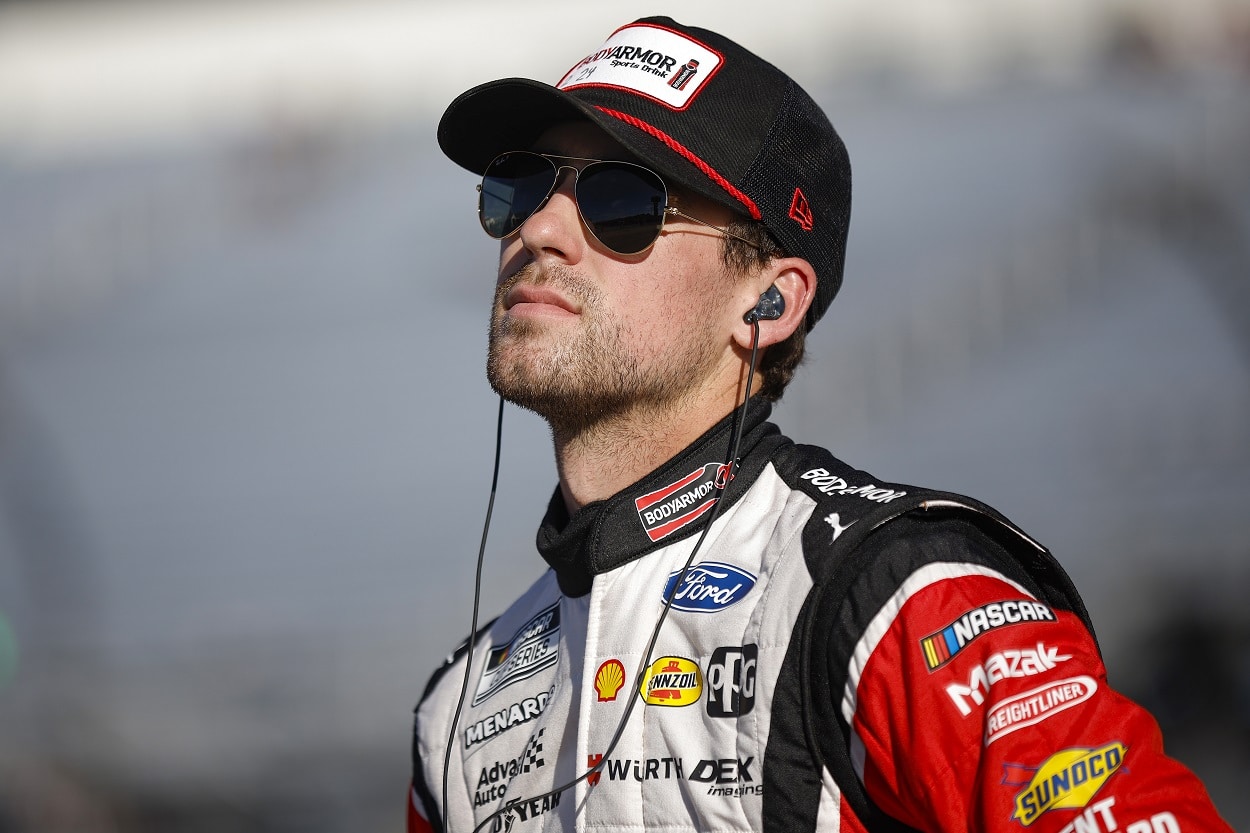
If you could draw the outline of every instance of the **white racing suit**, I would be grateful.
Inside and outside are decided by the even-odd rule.
[[[538,548],[551,569],[434,674],[416,710],[408,830],[469,833],[485,821],[484,830],[535,833],[540,830],[793,831],[965,830],[1082,833],[1189,833],[1227,831],[1197,778],[1163,753],[1157,725],[1146,712],[1110,688],[1087,614],[1067,577],[1047,552],[991,509],[967,498],[887,483],[848,467],[822,449],[794,444],[766,421],[770,407],[753,400],[746,416],[739,469],[721,494],[733,415],[631,488],[568,517],[557,490],[538,534]],[[639,684],[646,646],[664,602],[718,498],[724,503],[682,584]],[[451,726],[467,660],[472,663],[464,712]],[[629,700],[638,700],[615,749],[608,748]],[[448,806],[442,806],[443,760],[451,740]],[[543,795],[598,765],[597,771],[556,796]]]

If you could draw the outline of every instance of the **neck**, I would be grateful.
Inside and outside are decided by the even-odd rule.
[[[570,429],[552,426],[560,489],[570,516],[586,504],[608,498],[637,481],[676,455],[742,403],[745,394],[746,370],[744,366],[741,378],[724,389],[657,405],[634,405],[627,411],[609,415],[592,424]]]

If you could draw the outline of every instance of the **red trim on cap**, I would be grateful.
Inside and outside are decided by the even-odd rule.
[[[706,162],[668,134],[632,115],[596,105],[596,109],[642,130],[662,142],[675,152],[693,164],[747,209],[754,220],[758,221],[762,219],[762,213],[753,200],[734,186]]]

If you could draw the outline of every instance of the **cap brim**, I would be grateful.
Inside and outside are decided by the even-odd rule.
[[[545,130],[562,122],[585,120],[592,122],[629,151],[641,163],[656,170],[664,179],[721,204],[738,213],[745,213],[742,206],[708,178],[705,173],[656,138],[601,110],[593,103],[580,99],[542,82],[521,78],[509,78],[486,83],[464,92],[449,105],[440,122],[437,133],[440,148],[453,162],[479,175],[493,159],[503,152],[531,148]]]

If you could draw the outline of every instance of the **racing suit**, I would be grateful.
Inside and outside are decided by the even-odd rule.
[[[768,422],[768,404],[752,400],[745,416],[739,467],[722,492],[733,415],[638,483],[569,517],[557,489],[538,534],[538,548],[551,569],[434,674],[416,709],[409,831],[538,830],[802,831],[953,830],[1084,833],[1189,833],[1227,831],[1197,777],[1163,753],[1159,729],[1148,713],[1110,688],[1087,614],[1070,581],[1048,553],[991,509],[967,498],[886,483],[846,466],[823,449],[794,444]],[[690,570],[683,568],[717,500],[723,502]],[[673,606],[643,667],[648,642],[669,591]],[[472,662],[464,711],[452,726],[467,662]],[[450,738],[449,794],[443,807],[443,762]],[[627,702],[639,700],[612,747]],[[588,772],[599,766],[560,794],[544,795]]]

